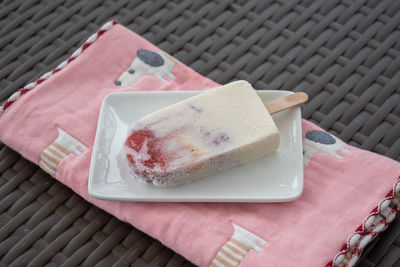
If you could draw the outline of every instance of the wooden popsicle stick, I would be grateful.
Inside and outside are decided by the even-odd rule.
[[[264,104],[271,115],[272,114],[273,114],[289,108],[297,106],[304,103],[308,101],[308,96],[306,93],[302,92],[296,92],[296,93],[270,101],[269,101],[265,103]]]

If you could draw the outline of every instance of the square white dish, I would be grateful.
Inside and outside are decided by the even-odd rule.
[[[150,92],[126,92],[109,94],[103,101],[100,113],[91,162],[88,187],[90,195],[98,199],[126,201],[193,202],[281,202],[294,200],[301,196],[303,188],[303,165],[301,115],[299,107],[293,108],[271,115],[280,131],[280,146],[278,151],[262,159],[256,161],[210,177],[205,177],[190,183],[175,187],[164,188],[138,182],[131,177],[123,149],[124,142],[130,128],[139,119],[146,115],[183,100],[201,93],[196,91],[152,91]],[[287,91],[258,91],[259,97],[265,102],[293,93]]]

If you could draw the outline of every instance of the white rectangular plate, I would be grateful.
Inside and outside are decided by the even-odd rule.
[[[202,178],[196,181],[176,187],[162,188],[138,182],[131,177],[123,150],[123,145],[129,129],[139,119],[146,115],[200,93],[191,91],[153,91],[151,92],[127,92],[110,94],[104,100],[101,108],[96,136],[92,156],[88,187],[90,195],[96,198],[107,200],[136,201],[208,202],[280,202],[294,200],[301,195],[303,187],[303,165],[301,119],[301,113],[299,107],[284,111],[272,116],[281,134],[281,143],[278,151],[260,160],[213,176]],[[287,95],[292,93],[285,91],[258,91],[259,95],[264,102]],[[222,120],[224,114],[220,114]]]

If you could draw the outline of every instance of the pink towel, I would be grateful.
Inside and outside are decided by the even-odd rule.
[[[307,121],[303,121],[304,173],[304,193],[298,200],[284,203],[143,203],[104,201],[92,198],[88,193],[88,173],[100,106],[103,98],[110,93],[120,91],[155,90],[207,90],[218,85],[203,77],[125,28],[113,22],[109,22],[93,35],[67,60],[51,72],[47,73],[12,96],[0,109],[0,139],[90,202],[147,233],[200,266],[317,266],[325,265],[350,266],[355,264],[363,248],[392,221],[399,210],[400,182],[399,184],[400,164],[388,158],[352,147]]]

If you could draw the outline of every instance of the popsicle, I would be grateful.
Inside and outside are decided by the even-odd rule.
[[[277,150],[279,146],[279,131],[270,114],[279,111],[283,108],[298,104],[304,100],[304,96],[292,95],[283,99],[279,99],[271,102],[265,106],[251,85],[244,81],[237,81],[211,90],[168,107],[144,117],[137,122],[130,131],[124,145],[125,151],[132,176],[140,181],[158,186],[175,186],[185,183],[242,165],[265,156]]]

